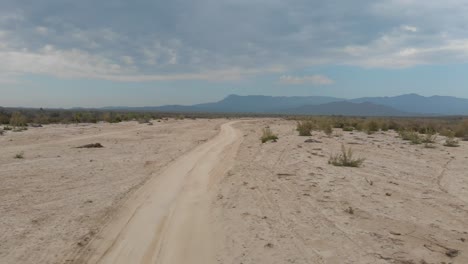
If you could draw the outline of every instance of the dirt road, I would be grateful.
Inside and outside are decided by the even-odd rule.
[[[169,263],[173,264],[182,263],[204,264],[215,263],[215,253],[213,249],[214,240],[210,231],[209,213],[210,201],[210,187],[216,180],[218,176],[223,175],[232,164],[240,139],[240,133],[233,128],[232,122],[222,125],[220,133],[215,137],[174,161],[164,172],[147,183],[127,201],[121,212],[89,245],[88,249],[92,252],[87,259],[79,260],[89,263]]]

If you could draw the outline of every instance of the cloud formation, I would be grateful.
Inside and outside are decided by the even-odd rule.
[[[4,0],[0,5],[0,53],[2,80],[11,81],[25,74],[44,74],[62,78],[84,78],[123,81],[190,80],[234,80],[262,74],[283,74],[282,81],[292,83],[321,81],[283,75],[284,73],[323,64],[387,68],[409,67],[423,64],[468,63],[468,3],[464,0],[429,1],[415,0],[361,0],[351,1],[337,0],[321,1],[299,0],[292,2],[273,0],[247,0],[151,1],[147,0],[127,1],[122,0],[104,1],[60,1],[56,0],[30,1]]]
[[[301,84],[320,85],[329,85],[334,83],[335,82],[331,79],[323,75],[318,75],[304,76],[300,77],[288,75],[282,75],[280,78],[280,82],[284,84],[288,84],[297,85]]]

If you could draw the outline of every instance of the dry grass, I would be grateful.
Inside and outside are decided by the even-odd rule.
[[[271,141],[276,142],[278,140],[278,136],[273,133],[271,129],[267,127],[268,128],[264,128],[262,132],[261,142],[264,143]]]
[[[460,147],[459,142],[456,138],[452,137],[447,137],[446,141],[445,142],[444,146],[449,147]]]
[[[298,121],[296,130],[299,132],[299,136],[311,136],[311,131],[314,129],[315,125],[312,121]]]
[[[341,152],[340,154],[332,155],[329,160],[328,163],[334,165],[334,166],[353,167],[358,167],[362,166],[362,165],[365,160],[364,158],[353,158],[353,153],[352,148],[348,148],[347,150],[343,143],[341,147]]]

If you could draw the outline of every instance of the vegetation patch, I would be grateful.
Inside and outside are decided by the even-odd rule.
[[[269,128],[264,128],[262,132],[261,142],[264,143],[268,142],[269,141],[276,142],[278,140],[278,136],[272,132],[273,131]]]
[[[297,124],[297,128],[295,129],[299,132],[299,136],[311,136],[311,131],[314,129],[315,125],[312,121],[299,121]]]
[[[444,146],[449,147],[457,147],[461,146],[459,144],[459,140],[455,138],[452,135],[451,137],[447,137],[447,138],[445,142]]]
[[[364,158],[354,158],[352,148],[348,148],[347,150],[343,143],[341,147],[341,152],[340,154],[332,155],[329,160],[328,163],[333,165],[335,166],[354,167],[358,167],[362,166],[362,165],[365,160]]]

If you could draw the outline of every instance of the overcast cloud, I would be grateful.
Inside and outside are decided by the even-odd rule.
[[[25,74],[43,74],[61,78],[99,79],[127,82],[170,80],[197,80],[220,81],[241,79],[256,75],[277,73],[281,81],[290,83],[305,82],[320,84],[334,82],[325,76],[295,77],[286,73],[317,65],[349,65],[373,68],[398,68],[429,64],[464,63],[468,61],[468,0],[382,0],[328,1],[296,0],[287,1],[271,0],[237,0],[157,1],[137,0],[133,1],[47,0],[39,1],[1,0],[0,8],[0,83],[12,83]]]

